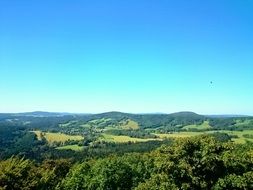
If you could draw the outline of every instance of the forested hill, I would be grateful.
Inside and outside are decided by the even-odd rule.
[[[111,125],[115,125],[121,121],[128,120],[128,119],[137,122],[139,127],[143,129],[152,128],[180,129],[181,128],[188,125],[199,125],[205,121],[209,121],[209,124],[213,127],[225,128],[234,126],[238,120],[252,119],[252,117],[242,116],[241,117],[237,116],[236,117],[208,116],[200,115],[193,112],[181,112],[169,114],[134,114],[118,112],[109,112],[97,114],[83,114],[67,113],[47,112],[35,111],[37,112],[19,113],[0,113],[0,124],[9,125],[16,125],[37,128],[57,128],[61,124],[67,123],[71,121],[76,121],[72,123],[71,127],[77,126],[80,124],[86,124],[87,122],[100,120],[105,119],[103,122],[103,126]],[[75,122],[78,125],[74,125]]]
[[[183,117],[205,117],[204,115],[200,115],[196,113],[188,111],[185,111],[168,114],[162,113],[145,113],[136,114],[121,112],[115,111],[100,113],[95,114],[87,113],[79,113],[59,112],[53,112],[39,111],[33,111],[35,112],[30,112],[10,113],[0,113],[0,116],[12,117],[21,116],[25,116],[30,117],[28,116],[39,117],[50,117],[61,116],[72,115],[84,117],[110,117],[115,118],[126,117],[130,117],[135,115],[150,116],[161,116],[178,117],[176,116]],[[216,115],[211,115],[214,116]]]
[[[28,113],[6,114],[0,114],[0,124],[8,125],[23,126],[30,128],[37,129],[50,129],[59,128],[59,126],[65,126],[60,124],[65,124],[69,123],[68,128],[75,128],[85,124],[94,123],[103,128],[109,126],[114,126],[119,125],[123,122],[133,121],[137,123],[139,128],[143,129],[152,128],[157,128],[159,127],[173,129],[182,127],[186,125],[195,124],[201,124],[207,117],[190,112],[182,112],[170,114],[133,114],[118,112],[110,112],[98,114],[79,114],[61,113],[39,112],[30,112]]]

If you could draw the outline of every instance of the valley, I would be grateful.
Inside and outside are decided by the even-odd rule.
[[[226,118],[202,116],[192,112],[182,112],[170,114],[133,114],[117,112],[112,112],[97,114],[64,114],[36,112],[35,113],[11,114],[0,114],[2,129],[4,133],[4,127],[8,127],[9,135],[18,132],[11,131],[11,128],[18,128],[24,135],[28,132],[35,134],[35,138],[39,141],[43,141],[51,147],[57,150],[68,150],[80,151],[86,148],[108,143],[130,143],[154,141],[162,141],[165,139],[171,139],[198,136],[203,134],[210,135],[218,133],[227,134],[230,138],[230,140],[236,143],[243,143],[252,142],[253,124],[253,117],[232,117]]]
[[[183,189],[184,186],[193,187],[197,189],[206,189],[210,186],[220,189],[233,189],[237,187],[243,187],[243,189],[250,189],[252,182],[252,173],[253,117],[209,117],[190,112],[182,112],[170,114],[133,114],[117,112],[112,112],[97,114],[64,114],[36,112],[34,113],[10,114],[0,114],[0,171],[0,188],[15,185],[15,189],[66,189],[134,189],[138,190],[149,189]],[[202,175],[203,171],[213,177],[209,178]],[[234,183],[230,179],[243,179]],[[201,184],[195,182],[197,177]]]

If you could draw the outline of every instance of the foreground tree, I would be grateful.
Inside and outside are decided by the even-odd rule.
[[[34,165],[31,161],[12,157],[12,158],[9,159],[5,161],[1,161],[0,164],[0,189],[31,189],[37,186],[38,184],[38,180],[36,180],[35,176],[29,171],[33,170]]]
[[[46,160],[38,165],[32,161],[13,157],[4,161],[0,161],[0,189],[23,189],[27,190],[32,189],[40,189],[77,190],[81,189],[96,190],[103,190],[101,189],[114,190],[132,189],[141,190],[160,190],[170,189],[175,190],[180,189],[184,190],[193,189],[200,190],[243,189],[253,189],[253,144],[237,145],[231,142],[220,142],[213,136],[202,136],[185,139],[177,140],[171,145],[162,146],[156,150],[149,153],[129,153],[121,156],[113,155],[98,159],[91,159],[75,165],[71,168],[71,163],[67,160]]]
[[[65,160],[58,160],[54,161],[50,160],[46,160],[38,166],[33,162],[27,159],[15,157],[13,157],[4,161],[0,161],[0,189],[4,189],[8,190],[17,189],[27,190],[34,189],[54,189],[59,182],[63,179],[68,172],[71,165],[69,161]]]

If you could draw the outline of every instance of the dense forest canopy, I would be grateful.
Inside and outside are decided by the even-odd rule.
[[[6,160],[0,161],[0,189],[65,189],[69,190],[86,189],[142,189],[221,189],[253,189],[253,153],[252,144],[239,145],[229,142],[221,142],[210,136],[198,136],[200,137],[174,141],[171,145],[164,145],[148,153],[129,153],[122,155],[111,155],[104,158],[92,158],[85,161],[74,164],[69,159],[45,160],[41,163],[37,163],[31,160],[18,157],[12,157]]]

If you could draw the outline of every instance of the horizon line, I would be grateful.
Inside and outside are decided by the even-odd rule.
[[[0,112],[0,114],[16,114],[33,113],[39,112],[44,113],[51,113],[68,114],[100,114],[114,112],[129,114],[167,114],[180,113],[185,112],[194,113],[199,115],[210,116],[253,116],[253,114],[247,114],[231,113],[213,114],[208,114],[200,113],[192,111],[184,111],[166,112],[133,112],[115,111],[116,110],[111,111],[97,112],[70,112],[62,111],[64,112],[58,111],[46,111],[37,110],[33,111],[29,111],[13,112]]]

